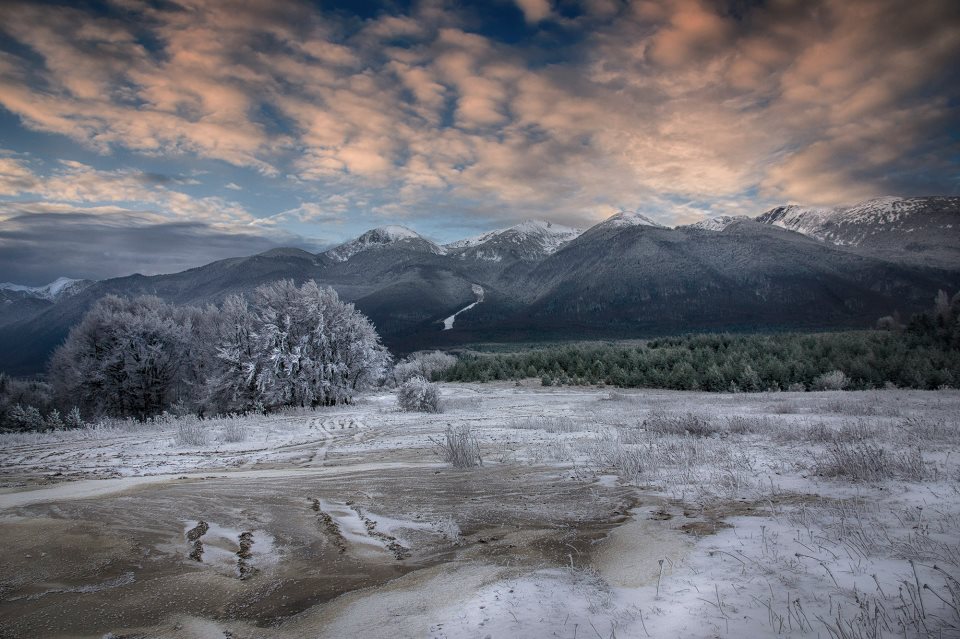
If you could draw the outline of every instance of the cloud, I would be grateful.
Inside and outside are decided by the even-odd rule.
[[[550,16],[551,12],[551,8],[549,0],[516,0],[516,3],[524,15],[527,22],[532,23],[540,22]]]
[[[674,3],[667,24],[661,27],[651,39],[650,51],[654,60],[667,66],[673,67],[695,63],[717,52],[722,51],[729,42],[734,30],[732,22],[717,14],[715,10],[716,4],[709,5],[694,1]]]
[[[134,170],[100,170],[76,161],[60,161],[51,172],[39,173],[24,158],[0,156],[0,195],[16,198],[0,202],[0,280],[39,285],[61,276],[101,279],[136,272],[151,274],[175,272],[217,259],[246,255],[282,246],[293,246],[310,249],[330,243],[313,241],[252,216],[242,205],[217,197],[193,197],[171,187],[194,180]]]
[[[24,162],[15,158],[7,157],[0,157],[0,196],[15,196],[21,193],[34,190],[39,186],[38,179]]]
[[[475,16],[442,3],[415,3],[409,11],[385,10],[365,20],[298,2],[184,0],[175,4],[126,0],[101,13],[63,6],[5,3],[0,11],[0,28],[21,47],[0,52],[0,104],[32,129],[66,135],[105,155],[119,149],[162,158],[195,157],[249,168],[305,194],[342,195],[350,204],[333,215],[325,202],[255,223],[267,231],[296,223],[341,223],[348,215],[433,220],[456,214],[469,226],[479,219],[499,222],[534,216],[583,225],[621,207],[653,212],[664,222],[685,221],[710,211],[753,213],[784,200],[829,205],[886,193],[904,195],[956,191],[958,74],[952,61],[960,58],[960,4],[946,0],[927,0],[904,11],[897,0],[742,3],[689,0],[647,0],[628,3],[584,2],[580,16],[570,17],[546,0],[517,0],[531,36],[520,41],[487,27]],[[91,204],[122,201],[206,224],[249,225],[257,219],[240,206],[218,197],[190,197],[138,170],[108,172],[65,164],[38,186],[22,158],[0,157],[0,196],[26,192],[54,201]]]
[[[217,197],[194,197],[170,188],[185,180],[179,178],[140,171],[135,169],[101,170],[77,161],[61,160],[55,170],[45,175],[35,173],[22,160],[0,157],[0,194],[8,196],[40,196],[47,203],[68,203],[75,206],[110,203],[136,204],[142,207],[149,207],[165,217],[187,219],[203,223],[216,223],[224,225],[249,223],[254,217],[240,204]],[[3,215],[4,205],[0,202],[0,220]]]
[[[296,246],[312,250],[318,250],[317,244],[289,234],[271,237],[256,232],[244,233],[221,230],[210,224],[191,221],[170,221],[150,213],[111,208],[72,210],[67,207],[49,207],[26,204],[16,210],[7,210],[8,217],[0,227],[0,272],[3,280],[34,285],[45,284],[61,276],[100,279],[135,273],[148,275],[181,271],[198,265],[198,255],[204,255],[202,262],[253,254],[281,246]]]

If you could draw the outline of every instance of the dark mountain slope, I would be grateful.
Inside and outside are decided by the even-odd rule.
[[[960,197],[928,197],[906,198],[885,197],[866,201],[852,206],[832,208],[815,208],[792,205],[774,208],[758,217],[757,221],[791,230],[831,244],[847,247],[855,252],[894,261],[953,269],[960,265]]]
[[[673,230],[641,226],[619,229],[601,229],[585,234],[542,262],[530,276],[530,306],[524,316],[529,324],[595,326],[661,333],[720,328],[869,326],[878,316],[897,308],[905,312],[925,307],[937,287],[956,288],[960,280],[957,274],[935,269],[909,268],[858,255],[788,232],[751,221],[739,221],[718,232],[687,228]]]

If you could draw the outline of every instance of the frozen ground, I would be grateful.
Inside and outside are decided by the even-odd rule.
[[[735,394],[525,387],[490,385],[444,385],[447,410],[437,416],[398,412],[391,394],[371,394],[355,405],[267,417],[129,424],[66,433],[0,436],[0,535],[5,545],[0,576],[0,636],[291,637],[960,637],[960,393],[913,391]],[[439,462],[433,448],[447,426],[469,423],[480,442],[484,466],[456,471]]]

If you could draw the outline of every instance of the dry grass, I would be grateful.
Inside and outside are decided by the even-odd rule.
[[[925,464],[921,450],[917,448],[909,448],[901,452],[892,452],[883,446],[863,440],[851,442],[839,438],[827,447],[824,455],[818,455],[814,467],[818,475],[827,477],[842,478],[858,482],[875,482],[891,479],[900,479],[910,481],[921,481],[932,474]]]
[[[478,467],[482,465],[482,460],[478,441],[474,435],[469,424],[450,425],[446,428],[443,440],[435,440],[431,438],[436,454],[445,462],[451,464],[454,468],[463,469]]]
[[[570,418],[561,416],[556,417],[540,416],[531,416],[513,420],[507,423],[508,428],[542,430],[553,433],[564,433],[579,432],[585,430],[584,426]]]
[[[176,430],[174,434],[174,441],[177,446],[204,446],[207,442],[207,431],[203,422],[193,419],[178,420]]]
[[[226,421],[228,422],[222,428],[220,436],[220,441],[226,443],[239,443],[245,441],[247,437],[247,429],[245,423],[239,420]]]
[[[643,422],[641,427],[648,432],[664,435],[687,435],[695,437],[708,437],[719,433],[723,430],[708,417],[692,412],[680,414],[675,414],[662,411],[652,411]]]

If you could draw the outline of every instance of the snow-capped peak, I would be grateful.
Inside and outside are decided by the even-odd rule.
[[[787,205],[772,209],[758,217],[757,221],[801,233],[805,235],[814,235],[816,231],[835,214],[835,210],[826,208],[805,207],[798,205]]]
[[[369,230],[355,239],[340,245],[324,253],[329,257],[340,262],[346,261],[355,255],[368,249],[404,241],[416,241],[424,246],[429,251],[435,254],[445,254],[445,250],[407,227],[399,225],[388,225]]]
[[[756,221],[780,227],[835,244],[856,246],[893,232],[908,233],[920,232],[937,224],[931,220],[942,218],[939,233],[953,228],[953,222],[946,219],[955,217],[960,209],[960,197],[921,197],[905,198],[888,196],[871,199],[854,205],[831,208],[817,208],[794,205],[778,207],[766,212],[758,217]]]
[[[583,230],[541,220],[526,220],[511,227],[490,231],[474,237],[447,244],[447,248],[453,250],[466,249],[481,246],[497,238],[509,239],[516,244],[522,244],[532,243],[537,245],[536,250],[543,254],[553,254],[559,247],[580,235]]]
[[[691,228],[712,231],[722,231],[732,224],[739,221],[750,219],[746,216],[742,215],[737,216],[723,215],[702,220],[692,224],[686,225],[687,228]]]
[[[601,222],[598,226],[620,227],[639,226],[663,227],[663,225],[656,222],[645,215],[636,211],[628,211],[624,210],[614,215]]]
[[[89,280],[75,279],[64,277],[60,277],[50,283],[42,286],[34,287],[10,283],[0,283],[0,290],[5,290],[23,293],[27,296],[51,300],[54,301],[64,296],[73,295],[80,292],[94,282]]]
[[[372,229],[361,236],[362,237],[368,236],[382,238],[387,242],[391,242],[406,239],[422,238],[419,234],[405,226],[399,225],[387,225]]]

